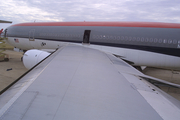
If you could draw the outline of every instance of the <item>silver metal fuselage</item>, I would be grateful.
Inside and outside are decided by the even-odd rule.
[[[180,31],[179,24],[151,23],[137,23],[105,22],[66,22],[62,23],[27,23],[14,25],[8,28],[6,35],[8,38],[8,43],[18,48],[23,50],[36,49],[55,49],[64,45],[64,44],[71,43],[80,44],[85,43],[90,47],[91,47],[115,54],[131,62],[135,65],[146,66],[169,68],[178,69],[180,66]],[[88,41],[84,41],[86,36],[88,37]],[[15,40],[18,39],[18,41]]]

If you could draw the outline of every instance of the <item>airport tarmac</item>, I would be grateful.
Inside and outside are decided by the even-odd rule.
[[[163,80],[167,80],[166,81],[178,84],[180,84],[180,71],[173,71],[164,69],[152,68],[146,68],[143,72],[144,74],[158,78]],[[159,86],[160,90],[161,89],[172,96],[179,100],[180,100],[180,88],[176,88],[164,86]]]
[[[9,61],[7,62],[0,62],[0,92],[3,89],[18,78],[28,70],[24,67],[22,60],[21,62],[21,57],[23,56],[22,54],[24,53],[16,52],[11,50],[7,50],[2,53],[4,53],[9,55]]]
[[[22,53],[13,51],[11,50],[7,50],[2,53],[4,53],[9,55],[9,61],[7,62],[0,62],[0,91],[6,87],[8,85],[25,73],[27,70],[24,66],[21,60],[22,55],[23,57]],[[174,71],[161,69],[153,68],[147,68],[143,70],[143,73],[147,74],[147,75],[162,79],[171,82],[175,83],[180,84],[180,71]],[[175,88],[163,86],[160,86],[161,89],[177,99],[180,100],[180,88]]]

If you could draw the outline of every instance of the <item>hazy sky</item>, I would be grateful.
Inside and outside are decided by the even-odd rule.
[[[55,21],[138,21],[159,22],[163,22],[180,23],[180,0],[0,0],[0,20],[4,20],[13,21],[13,24],[20,23],[25,22],[35,22],[33,21],[39,22],[46,21],[44,22]],[[0,23],[0,29],[8,27],[12,24],[4,24]]]

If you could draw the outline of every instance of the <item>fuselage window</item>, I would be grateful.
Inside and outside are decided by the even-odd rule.
[[[178,40],[178,49],[180,46],[180,40]]]
[[[159,43],[162,43],[162,39],[159,39]]]
[[[124,36],[121,36],[121,40],[124,40]]]
[[[144,38],[142,36],[141,41],[142,42],[144,42]]]
[[[110,36],[110,40],[114,39],[113,38],[113,36]]]
[[[164,38],[163,43],[167,43],[167,40],[165,39]]]
[[[140,41],[140,37],[137,37],[137,41]]]
[[[97,39],[100,39],[100,37],[101,36],[97,35]]]
[[[146,37],[145,42],[148,42],[150,40],[147,38]]]
[[[117,40],[120,40],[120,36],[117,36]]]
[[[129,37],[129,41],[133,40],[132,39],[132,37]]]
[[[108,34],[106,37],[107,41],[109,38]]]
[[[116,36],[115,37],[114,35],[113,40],[116,40]]]
[[[172,40],[170,38],[168,41],[169,44],[172,44]]]
[[[154,42],[157,43],[158,39],[156,38],[155,37]]]
[[[103,39],[107,38],[105,37],[107,36],[103,35]]]
[[[150,42],[153,42],[153,38],[150,38]]]
[[[136,37],[133,37],[133,41],[136,41]]]
[[[173,44],[177,44],[177,40],[173,40]]]
[[[126,42],[128,39],[128,37],[126,35],[125,38]]]
[[[102,35],[100,35],[99,38],[102,39]]]

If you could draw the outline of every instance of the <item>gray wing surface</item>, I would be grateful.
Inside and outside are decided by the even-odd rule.
[[[180,119],[180,107],[175,105],[180,102],[169,96],[164,97],[159,90],[149,83],[136,75],[142,75],[142,74],[123,61],[109,54],[86,47],[73,45],[68,45],[59,49],[53,54],[30,71],[15,84],[0,96],[0,119],[5,120],[73,120],[122,120],[145,120]]]

